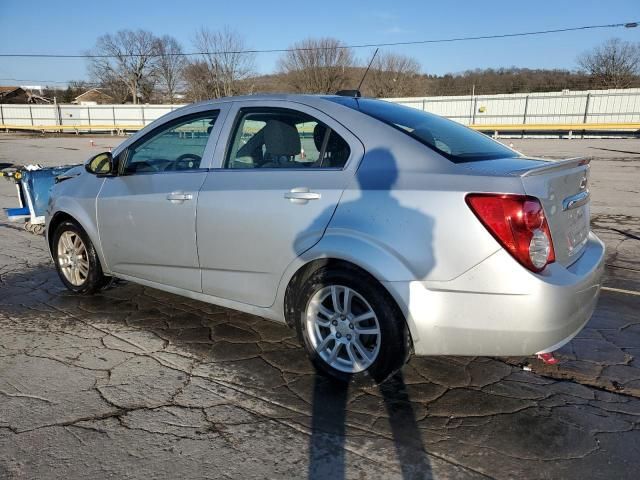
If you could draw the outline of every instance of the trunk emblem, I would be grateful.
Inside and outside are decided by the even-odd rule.
[[[586,189],[588,184],[588,180],[586,176],[584,176],[581,181],[580,184],[580,188],[581,190],[585,190]]]

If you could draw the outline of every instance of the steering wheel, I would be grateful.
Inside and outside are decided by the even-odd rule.
[[[200,155],[190,153],[186,153],[179,156],[175,161],[170,164],[169,170],[188,170],[198,168],[202,159]]]
[[[126,165],[125,170],[126,173],[153,172],[158,171],[158,169],[151,163],[147,161],[137,161]]]

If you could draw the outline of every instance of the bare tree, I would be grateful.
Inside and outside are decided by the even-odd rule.
[[[331,38],[323,38],[315,39],[311,38],[293,44],[287,52],[280,58],[278,63],[280,71],[286,75],[291,86],[295,91],[310,93],[334,93],[345,85],[345,81],[349,76],[349,69],[355,65],[353,52],[337,39]]]
[[[158,56],[157,69],[157,75],[164,98],[171,103],[173,103],[181,84],[186,63],[182,48],[176,39],[168,35],[165,35],[157,40],[157,52]]]
[[[207,80],[207,96],[217,98],[225,96],[229,96],[240,93],[240,83],[253,73],[255,54],[245,52],[247,48],[244,39],[236,32],[228,28],[218,31],[213,31],[202,27],[196,34],[193,42],[194,46],[201,54],[196,66],[191,73],[197,72],[202,73],[203,65],[206,66]],[[201,90],[201,86],[195,86],[189,83],[190,89]]]
[[[186,87],[187,100],[193,102],[200,101],[212,98],[216,89],[215,82],[213,82],[210,72],[209,65],[203,61],[198,60],[190,62],[185,66],[183,74]]]
[[[624,88],[629,86],[640,73],[640,43],[625,42],[617,38],[613,38],[590,51],[583,54],[578,58],[578,62],[582,69],[594,77],[600,85],[609,88]]]
[[[420,73],[420,65],[417,60],[408,56],[392,53],[380,53],[374,60],[365,82],[368,91],[375,97],[398,97],[407,96],[415,93],[416,88],[416,80]]]
[[[102,78],[100,83],[100,87],[103,91],[109,95],[114,98],[114,102],[121,104],[127,102],[130,97],[130,92],[129,88],[125,83],[115,76],[109,75]]]
[[[114,34],[107,34],[99,37],[91,54],[97,56],[90,58],[89,69],[92,76],[100,83],[109,83],[120,82],[126,86],[132,98],[133,104],[137,103],[142,91],[143,84],[149,85],[155,83],[155,77],[157,72],[158,56],[158,42],[156,37],[150,32],[142,30],[122,30]]]

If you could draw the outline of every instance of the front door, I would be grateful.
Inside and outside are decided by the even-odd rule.
[[[196,208],[199,190],[205,180],[211,147],[207,148],[210,138],[214,139],[216,131],[212,134],[219,112],[210,110],[178,117],[158,127],[125,149],[120,155],[119,176],[107,177],[97,199],[97,211],[99,234],[106,261],[112,272],[167,285],[200,292],[201,284],[196,243]]]
[[[320,240],[334,212],[344,189],[351,178],[363,153],[362,145],[355,137],[329,117],[305,106],[283,102],[270,102],[271,106],[251,107],[252,102],[247,101],[236,105],[228,115],[233,121],[227,145],[218,148],[216,155],[221,162],[218,168],[210,171],[200,192],[197,215],[198,252],[202,271],[203,292],[214,296],[263,307],[272,306],[283,271],[295,258]]]

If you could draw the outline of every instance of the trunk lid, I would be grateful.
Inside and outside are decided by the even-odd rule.
[[[477,174],[496,176],[513,176],[520,177],[526,194],[538,198],[542,203],[550,230],[555,251],[556,261],[567,267],[578,259],[586,243],[590,227],[589,166],[590,159],[581,157],[558,161],[554,160],[521,157],[523,158],[508,158],[469,163],[465,167]]]
[[[529,195],[536,197],[542,202],[550,229],[557,261],[565,266],[572,264],[578,258],[586,243],[590,227],[589,158],[574,158],[560,161],[547,161],[542,165],[532,168],[513,172],[521,177],[525,192]]]

